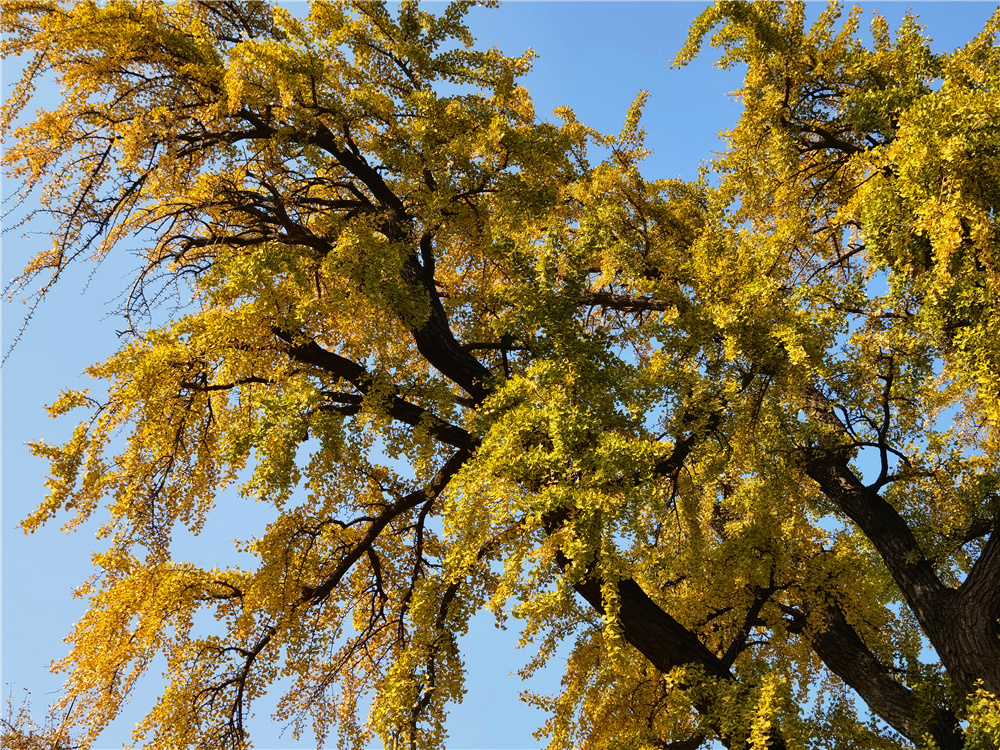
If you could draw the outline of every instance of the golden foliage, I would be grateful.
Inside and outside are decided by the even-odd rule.
[[[481,608],[522,619],[524,640],[540,644],[533,672],[567,639],[573,646],[559,697],[528,696],[551,712],[545,731],[553,748],[684,748],[715,738],[732,748],[939,746],[995,746],[1000,667],[1000,546],[997,459],[1000,442],[1000,315],[997,311],[1000,184],[1000,18],[950,56],[933,53],[913,17],[893,35],[876,15],[870,49],[859,41],[859,13],[833,4],[807,29],[802,4],[719,2],[699,16],[678,62],[690,60],[709,36],[727,65],[746,65],[743,115],[707,178],[691,183],[643,178],[642,94],[615,137],[598,133],[562,109],[558,126],[538,121],[520,78],[532,60],[475,48],[458,1],[434,16],[414,3],[314,2],[302,17],[264,3],[4,2],[4,55],[27,54],[26,72],[2,111],[7,173],[59,221],[51,249],[38,253],[16,285],[44,295],[72,261],[103,258],[126,238],[142,237],[148,248],[123,312],[132,330],[118,353],[90,370],[110,391],[105,403],[67,392],[50,409],[58,417],[80,407],[94,412],[64,445],[33,445],[52,465],[47,499],[23,525],[27,531],[66,513],[71,527],[104,510],[97,575],[79,590],[91,606],[71,634],[64,708],[92,744],[157,655],[166,656],[168,685],[133,737],[155,747],[244,747],[246,712],[272,682],[292,680],[277,715],[343,746],[444,747],[446,708],[465,692],[458,638]],[[239,548],[254,565],[207,569],[175,558],[170,543],[179,528],[197,535],[229,487],[275,510],[275,521]],[[143,314],[167,285],[179,286],[191,301],[168,324],[143,331]],[[15,127],[41,76],[56,76],[63,90],[59,106]],[[861,453],[876,457],[877,475],[863,474]],[[858,715],[855,694],[881,722]]]

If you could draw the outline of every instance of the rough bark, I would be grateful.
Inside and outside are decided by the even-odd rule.
[[[984,688],[1000,696],[1000,508],[993,518],[992,531],[980,555],[963,584],[958,591],[957,601],[953,603],[952,616],[963,625],[956,628],[955,639],[960,645],[953,658],[957,663],[955,667],[959,674],[952,677],[961,684],[975,684],[976,679],[982,679]]]

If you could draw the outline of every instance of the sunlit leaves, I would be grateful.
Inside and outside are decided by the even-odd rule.
[[[557,124],[540,122],[520,78],[532,60],[476,48],[457,2],[434,15],[415,3],[313,3],[307,13],[257,3],[5,3],[5,52],[35,56],[3,112],[7,168],[59,224],[52,249],[39,253],[12,288],[44,294],[73,259],[99,260],[128,237],[147,248],[123,310],[129,327],[118,353],[89,372],[107,385],[106,398],[66,392],[50,411],[93,410],[63,445],[33,444],[51,466],[47,498],[23,527],[27,531],[66,511],[73,526],[95,519],[104,543],[93,578],[78,590],[91,606],[71,636],[66,704],[93,741],[158,654],[169,666],[163,696],[136,731],[136,741],[165,747],[243,746],[254,701],[276,682],[289,681],[277,718],[359,749],[377,734],[388,746],[443,747],[447,710],[466,690],[459,638],[478,609],[519,620],[530,673],[570,648],[561,694],[528,699],[552,712],[544,730],[554,747],[647,747],[717,738],[732,747],[901,747],[884,727],[858,715],[843,680],[912,743],[943,740],[968,715],[974,743],[993,735],[997,711],[990,685],[926,660],[923,637],[948,645],[908,575],[925,572],[949,602],[983,564],[997,504],[996,453],[1000,439],[997,290],[998,21],[954,54],[935,54],[912,16],[895,32],[876,14],[863,44],[860,13],[832,4],[809,26],[801,4],[719,2],[699,16],[678,62],[690,60],[707,36],[728,65],[745,65],[744,111],[723,152],[695,183],[647,178],[641,93],[615,136],[595,131],[561,108]],[[234,543],[243,567],[197,566],[179,559],[179,541],[252,504],[270,514],[255,536]],[[896,714],[826,647],[837,637],[905,705]],[[64,88],[60,105],[15,128],[38,80],[52,74]],[[636,634],[637,600],[665,629],[644,643]],[[167,291],[179,299],[172,315],[159,307]],[[656,662],[656,643],[678,649]]]

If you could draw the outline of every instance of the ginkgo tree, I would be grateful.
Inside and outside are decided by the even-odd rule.
[[[51,463],[47,498],[22,525],[28,532],[59,516],[71,527],[102,516],[97,571],[80,589],[90,606],[71,634],[63,704],[68,728],[93,743],[157,655],[168,665],[162,695],[135,730],[135,743],[167,748],[248,746],[245,718],[273,682],[288,687],[276,715],[344,746],[444,747],[447,710],[465,691],[459,637],[480,610],[513,617],[538,650],[529,671],[569,645],[561,693],[533,699],[548,710],[551,748],[801,748],[1000,747],[1000,48],[1000,14],[955,53],[934,53],[914,17],[893,33],[876,14],[864,44],[859,12],[832,4],[808,25],[802,4],[719,2],[698,16],[677,64],[692,60],[706,40],[745,75],[742,116],[721,153],[695,183],[644,177],[640,96],[617,135],[601,134],[560,109],[556,124],[539,119],[520,80],[532,61],[477,47],[463,20],[469,3],[453,3],[436,15],[414,3],[316,2],[302,15],[259,2],[4,2],[3,53],[28,60],[2,115],[7,175],[55,221],[51,248],[37,255],[8,292],[42,298],[70,265],[141,241],[144,260],[121,309],[129,330],[116,354],[89,369],[108,396],[63,392],[51,414],[84,413],[69,442],[32,446]],[[275,521],[239,547],[255,565],[203,567],[177,557],[171,539],[197,530],[230,486],[275,509]],[[62,86],[59,105],[18,125],[36,85],[50,75]],[[169,323],[150,326],[149,310],[170,289],[187,296]]]

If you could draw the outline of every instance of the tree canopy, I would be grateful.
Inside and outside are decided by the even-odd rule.
[[[454,2],[435,15],[414,3],[314,2],[304,16],[260,2],[102,2],[4,2],[3,55],[26,55],[25,74],[2,109],[7,174],[57,223],[51,242],[7,291],[41,299],[71,264],[140,242],[143,262],[121,307],[128,329],[118,352],[90,369],[108,397],[67,390],[49,410],[86,414],[67,443],[32,445],[51,465],[47,498],[23,525],[28,532],[59,516],[71,527],[102,514],[97,572],[78,590],[90,606],[71,634],[61,717],[91,743],[114,717],[155,655],[166,657],[168,683],[133,738],[159,748],[248,746],[244,718],[272,683],[291,680],[277,715],[349,747],[443,748],[448,709],[464,692],[459,636],[477,611],[514,616],[540,668],[562,643],[572,646],[559,695],[531,698],[547,709],[551,748],[939,748],[1000,747],[1000,53],[1000,12],[974,40],[950,54],[934,52],[912,16],[894,34],[876,14],[864,43],[859,11],[832,4],[808,25],[802,4],[718,2],[698,16],[677,64],[691,61],[706,40],[745,75],[742,118],[697,182],[644,177],[643,95],[627,112],[618,135],[599,133],[562,108],[556,124],[539,119],[520,80],[532,61],[477,47],[463,20],[470,3]],[[182,530],[197,533],[227,487],[276,509],[276,520],[239,546],[256,564],[206,568],[177,557],[171,541]],[[60,105],[16,125],[46,75],[59,79]],[[150,312],[169,294],[182,300],[166,325],[150,324]]]

